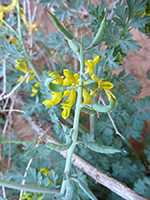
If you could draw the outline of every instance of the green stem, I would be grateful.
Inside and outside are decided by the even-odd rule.
[[[94,136],[95,128],[95,115],[90,115],[90,134],[93,134]],[[92,96],[92,102],[90,103],[94,104],[95,102],[95,98],[96,97]]]
[[[6,143],[19,144],[23,144],[24,142],[25,141],[20,141],[6,140],[2,140],[4,141],[0,141],[0,143]],[[34,142],[27,142],[25,143],[31,144]]]
[[[1,18],[0,20],[13,32],[18,39],[19,37],[19,36],[17,32],[4,20]]]
[[[37,187],[29,185],[23,185],[17,184],[13,182],[3,181],[5,180],[0,180],[0,186],[3,186],[9,188],[18,190],[22,190],[30,192],[37,192],[44,193],[55,194],[59,194],[59,191],[57,190],[51,190],[47,188],[39,187]]]
[[[30,59],[29,55],[28,54],[24,44],[22,35],[21,30],[21,23],[20,10],[20,6],[18,2],[17,5],[17,10],[18,24],[18,32],[20,41],[24,52],[25,58],[33,71],[35,74],[38,80],[39,81],[40,81],[40,77],[38,73],[38,72]]]
[[[64,194],[67,180],[66,179],[68,176],[70,172],[72,156],[76,145],[77,144],[77,140],[79,128],[79,120],[81,107],[82,99],[82,87],[78,87],[78,93],[76,106],[75,113],[73,129],[74,131],[72,136],[72,140],[73,142],[68,151],[66,162],[64,173],[65,176],[62,185],[61,190],[61,194]],[[80,43],[80,71],[79,86],[83,84],[82,78],[81,77],[82,72],[83,74],[84,68],[84,50],[83,43]]]

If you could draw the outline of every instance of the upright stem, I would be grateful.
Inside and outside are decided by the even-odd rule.
[[[90,134],[93,134],[94,136],[95,128],[95,115],[90,115]],[[96,97],[92,96],[92,102],[90,103],[94,104],[95,102],[95,98]]]
[[[72,156],[77,142],[78,133],[79,129],[79,120],[81,107],[82,99],[82,87],[80,87],[83,83],[81,76],[84,70],[84,50],[83,43],[80,43],[80,75],[79,82],[78,93],[76,106],[75,113],[73,128],[74,132],[73,130],[72,140],[73,142],[71,146],[68,150],[68,152],[66,162],[64,173],[65,176],[62,185],[61,190],[61,194],[64,194],[67,180],[67,178],[70,172]]]
[[[40,77],[35,67],[30,59],[24,44],[22,35],[21,30],[21,22],[20,11],[20,7],[18,2],[17,5],[17,10],[18,24],[18,33],[21,44],[22,45],[25,57],[31,68],[35,74],[36,78],[37,76],[38,81],[40,81]]]

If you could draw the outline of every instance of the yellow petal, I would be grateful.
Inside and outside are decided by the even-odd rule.
[[[20,8],[21,18],[24,23],[30,31],[34,31],[33,30],[37,31],[38,29],[37,30],[38,24],[36,21],[34,24],[31,24],[27,21],[26,16],[24,13],[22,8]]]
[[[0,19],[4,19],[2,18],[4,18],[4,14],[1,10],[0,13]],[[2,20],[0,20],[0,26],[1,28],[1,24],[2,26],[3,24]]]
[[[34,85],[36,88],[40,86],[40,82],[35,83]]]
[[[29,96],[33,97],[37,94],[38,90],[39,89],[36,89],[33,85],[32,90],[32,94]]]
[[[63,105],[62,117],[65,119],[69,116],[71,108],[67,107],[64,107]]]
[[[18,45],[18,41],[14,39],[16,38],[14,36],[10,36],[10,42],[15,45]]]
[[[18,0],[12,0],[12,3],[8,6],[5,7],[5,6],[0,5],[0,12],[8,13],[9,12],[13,10],[16,6],[16,4],[20,1]]]
[[[52,98],[50,101],[49,99],[42,102],[47,108],[50,108],[55,105],[59,103],[62,99],[62,92],[52,92]]]
[[[76,90],[70,90],[70,94],[67,100],[63,103],[61,103],[63,109],[62,113],[62,117],[65,119],[69,116],[71,108],[75,103],[76,101]]]
[[[62,85],[63,83],[63,79],[62,79],[60,74],[56,71],[53,71],[53,72],[49,74],[49,76],[56,79],[56,80],[53,81],[54,84]]]
[[[100,61],[100,56],[98,55],[93,58],[94,66]]]
[[[107,96],[109,101],[110,101],[111,97],[112,98],[115,100],[115,104],[117,104],[117,102],[116,98],[110,90],[105,90]]]
[[[64,97],[62,98],[69,96],[71,91],[72,90],[67,90],[65,91],[64,92],[62,97]]]
[[[19,70],[25,72],[23,73],[28,73],[28,70],[26,62],[22,59],[18,60],[15,60],[15,61],[17,64],[16,63],[15,68]]]
[[[91,97],[89,93],[84,89],[83,90],[83,98],[84,100],[82,104],[90,104],[91,102]]]
[[[111,90],[109,89],[113,88],[113,84],[110,82],[105,81],[107,82],[105,82],[101,81],[100,84],[100,88],[103,88],[105,90]]]
[[[72,82],[73,84],[75,80],[74,75],[72,71],[73,70],[65,69],[63,71],[65,77],[66,77],[63,81],[63,86],[71,86]]]

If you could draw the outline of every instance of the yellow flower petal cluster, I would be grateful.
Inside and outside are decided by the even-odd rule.
[[[100,56],[98,55],[94,57],[93,60],[85,60],[85,64],[87,67],[87,71],[86,69],[85,74],[89,73],[90,78],[93,73],[94,75],[94,68],[96,64],[100,61]]]
[[[12,0],[12,3],[9,5],[5,7],[5,6],[0,5],[0,18],[3,19],[4,17],[4,13],[8,13],[13,10],[16,6],[16,4],[20,1],[18,0]],[[3,23],[0,19],[0,27]]]
[[[28,68],[26,62],[25,63],[24,59],[19,59],[21,60],[15,60],[16,63],[15,68],[25,73],[26,75],[28,72]],[[28,82],[26,81],[31,81],[35,76],[34,72],[31,70],[30,69],[30,74],[29,78],[26,78],[25,81]],[[20,79],[16,80],[19,82],[21,82],[21,81],[24,77],[25,76],[21,75]]]
[[[35,31],[39,30],[36,28],[38,27],[38,23],[36,22],[32,24],[31,24],[27,21],[25,13],[24,13],[22,8],[20,8],[21,18],[25,25],[27,26],[28,30],[32,31],[36,30]]]
[[[72,90],[67,90],[63,92],[51,92],[52,96],[52,98],[47,100],[43,101],[43,104],[48,108],[50,108],[55,105],[61,102],[63,98],[64,98],[68,97],[66,101],[61,103],[63,109],[62,113],[62,117],[65,119],[69,116],[72,106],[75,104],[76,100],[76,89],[70,89]],[[51,78],[54,78],[53,83],[59,85],[74,87],[78,87],[79,81],[79,75],[77,74],[73,74],[73,72],[69,69],[64,69],[63,72],[64,76],[64,80],[61,76],[57,71],[53,71],[52,73],[48,73]]]
[[[61,104],[63,110],[62,112],[62,116],[65,120],[69,115],[72,107],[75,103],[77,94],[76,89],[79,85],[79,74],[73,74],[72,70],[68,69],[64,69],[63,72],[64,76],[61,76],[57,71],[51,72],[53,73],[49,72],[48,73],[50,77],[56,79],[51,82],[58,85],[67,86],[67,89],[63,92],[56,92],[52,91],[51,93],[53,98],[43,101],[43,104],[48,108],[50,108],[55,105],[59,103]],[[86,69],[85,74],[89,73],[89,79],[94,81],[97,83],[95,87],[98,87],[96,88],[87,90],[84,88],[88,86],[88,81],[83,82],[83,95],[82,93],[83,100],[82,104],[91,104],[91,97],[93,94],[97,97],[97,90],[101,88],[104,89],[109,101],[112,97],[114,99],[116,104],[117,104],[116,98],[110,90],[114,87],[112,83],[107,81],[103,81],[97,78],[94,73],[94,68],[96,64],[100,61],[100,56],[96,55],[93,60],[87,60],[86,59],[85,64],[88,68]],[[67,97],[66,101],[62,103],[63,98],[65,98]]]
[[[96,92],[99,88],[103,88],[107,96],[109,101],[110,101],[110,100],[112,96],[115,101],[115,104],[117,104],[116,98],[110,90],[111,89],[115,86],[110,82],[104,81],[103,81],[99,79],[94,75],[96,74],[94,74],[91,76],[92,80],[93,80],[98,83],[98,88],[94,90],[94,91],[90,93],[91,95],[96,93]]]
[[[49,170],[43,167],[40,169],[40,172],[44,174],[46,177],[49,173],[50,176],[50,174]],[[52,182],[49,178],[48,181],[50,185]]]
[[[19,1],[20,0],[12,0],[12,3],[8,6],[5,7],[5,6],[0,5],[0,18],[3,19],[4,17],[4,13],[8,13],[12,11],[16,6]],[[33,31],[33,30],[37,31],[38,23],[36,22],[32,24],[31,24],[27,21],[25,13],[23,12],[23,8],[20,8],[21,18],[25,25],[27,26],[28,30]],[[0,20],[0,27],[3,23],[2,20]]]
[[[26,62],[25,63],[24,59],[19,59],[21,60],[15,60],[16,63],[15,68],[21,71],[26,74],[29,72],[28,69]],[[32,85],[32,92],[30,96],[33,97],[37,94],[38,90],[39,85],[40,87],[40,82],[36,82],[34,85],[33,87]],[[30,69],[29,77],[28,77],[23,81],[28,82],[30,82],[35,76],[34,72],[32,72],[34,71]],[[21,82],[24,77],[22,74],[19,79],[16,81]]]
[[[40,82],[38,82],[33,85],[35,86],[32,86],[32,92],[30,96],[33,97],[37,94],[38,90],[37,88],[40,86]]]

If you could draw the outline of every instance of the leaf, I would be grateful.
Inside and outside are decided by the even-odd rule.
[[[47,78],[45,81],[45,85],[50,91],[57,92],[64,92],[66,90],[66,86],[60,85],[58,85],[51,82],[56,79],[52,78]]]
[[[104,154],[108,154],[121,153],[122,151],[113,147],[109,146],[101,145],[95,142],[86,142],[88,143],[84,145],[93,151]]]
[[[126,36],[120,39],[119,40],[122,50],[126,53],[128,53],[128,49],[129,49],[131,53],[135,53],[135,52],[134,48],[139,51],[141,47],[135,43],[137,43],[137,41],[135,40],[130,39],[132,38],[132,35],[131,34],[127,34]]]
[[[85,184],[83,181],[78,179],[77,182],[79,186],[86,194],[91,200],[97,200],[97,198],[95,196],[89,189]]]
[[[134,190],[135,190],[142,195],[143,195],[148,198],[150,198],[150,177],[144,177],[143,179],[139,179],[135,182],[134,186]]]
[[[98,83],[90,79],[89,79],[87,84],[84,84],[83,86],[84,88],[88,88],[92,90],[93,91],[98,88]]]

